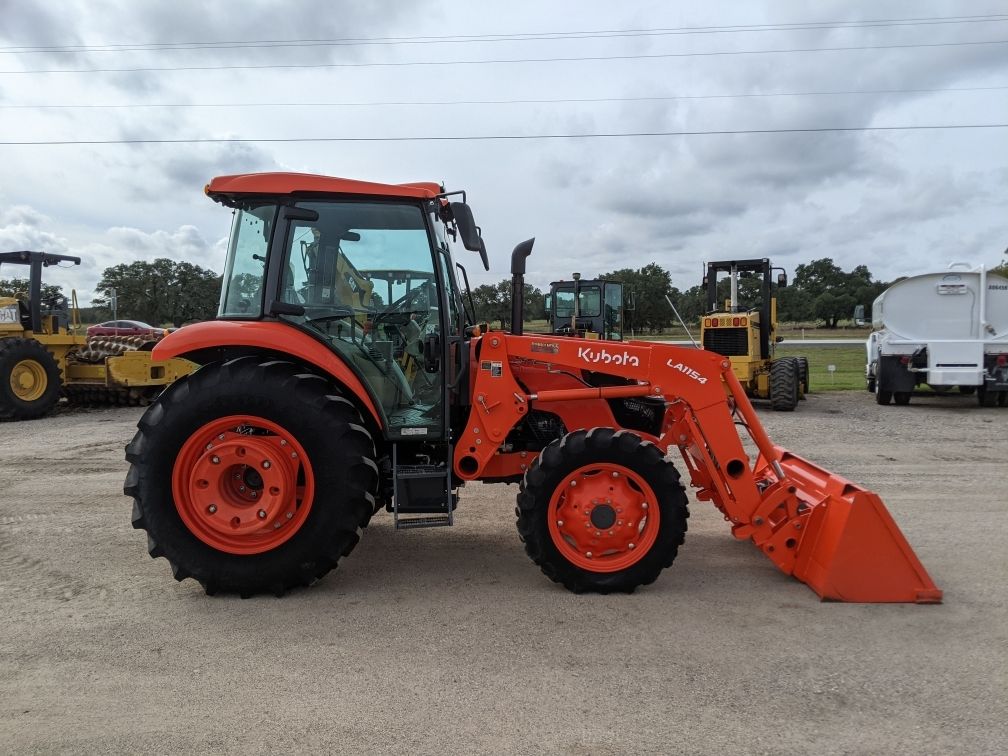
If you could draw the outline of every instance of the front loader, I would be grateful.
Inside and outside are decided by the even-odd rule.
[[[131,466],[123,490],[134,499],[133,526],[147,532],[149,554],[166,557],[177,580],[193,577],[209,592],[281,593],[321,578],[354,548],[373,515],[384,507],[398,530],[453,525],[459,490],[467,481],[518,482],[517,527],[528,554],[549,578],[573,591],[628,592],[654,581],[673,561],[687,530],[687,499],[679,469],[666,456],[674,448],[697,498],[720,509],[736,538],[751,541],[781,570],[805,582],[823,599],[866,602],[940,602],[938,591],[877,495],[771,443],[726,357],[708,351],[635,341],[613,342],[521,332],[521,297],[514,302],[511,332],[485,330],[464,308],[450,242],[486,254],[465,195],[431,183],[392,185],[308,175],[277,173],[218,177],[205,188],[209,197],[235,211],[218,319],[171,333],[153,349],[155,359],[184,357],[202,366],[164,391],[143,416],[125,454]],[[521,292],[532,239],[517,246],[512,256],[512,289]],[[367,291],[356,277],[387,281],[389,269],[414,272],[392,296],[381,285]],[[419,367],[411,378],[395,355],[418,354]],[[309,233],[318,243],[315,256],[301,255],[299,241]]]

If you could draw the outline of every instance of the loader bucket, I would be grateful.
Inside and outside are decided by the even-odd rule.
[[[813,589],[822,599],[850,602],[895,602],[942,603],[942,592],[935,585],[877,494],[850,482],[780,447],[774,447],[787,482],[795,487],[798,500],[808,507],[800,540],[795,547],[792,574]],[[759,464],[766,470],[770,465],[762,459]]]

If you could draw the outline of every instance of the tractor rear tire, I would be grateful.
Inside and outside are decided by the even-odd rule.
[[[59,400],[62,382],[59,366],[54,356],[39,341],[23,338],[0,339],[0,419],[26,420],[40,417],[51,411]]]
[[[780,358],[772,362],[770,373],[770,396],[772,408],[777,411],[794,411],[798,403],[799,391],[799,383],[798,368],[794,358]]]
[[[572,432],[548,445],[524,475],[517,499],[517,527],[526,551],[547,577],[574,592],[631,593],[639,586],[652,583],[664,568],[671,566],[684,539],[689,515],[686,495],[677,470],[656,447],[630,431],[596,428]],[[560,518],[576,511],[576,517]]]
[[[140,418],[137,434],[125,450],[131,466],[123,490],[134,498],[132,526],[147,531],[149,555],[168,559],[176,581],[191,577],[202,584],[207,593],[239,593],[243,598],[262,593],[281,595],[290,587],[310,585],[335,567],[339,559],[352,551],[375,509],[378,474],[373,440],[355,406],[329,381],[289,362],[246,357],[206,366],[169,386]]]
[[[800,390],[800,399],[804,400],[810,389],[809,376],[809,366],[807,357],[799,357],[795,358],[798,369],[798,375]]]

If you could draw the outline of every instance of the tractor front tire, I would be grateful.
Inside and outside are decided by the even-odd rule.
[[[54,356],[39,341],[23,338],[0,339],[0,419],[26,420],[40,417],[51,411],[60,399],[61,377],[59,366]]]
[[[207,593],[237,593],[244,597],[262,593],[281,595],[290,587],[310,585],[334,568],[356,545],[375,508],[378,474],[373,440],[357,409],[331,382],[288,362],[245,357],[205,366],[167,388],[139,420],[137,434],[125,450],[131,466],[123,490],[134,499],[132,526],[147,531],[149,555],[168,559],[176,581],[191,577],[202,584]]]
[[[780,358],[772,362],[770,372],[770,396],[772,409],[779,411],[793,411],[797,406],[799,394],[799,370],[794,358]]]
[[[596,428],[572,432],[547,446],[524,475],[517,499],[517,527],[526,551],[547,577],[574,592],[631,593],[639,586],[652,583],[664,568],[671,566],[684,539],[687,528],[687,498],[677,470],[656,447],[630,431]]]

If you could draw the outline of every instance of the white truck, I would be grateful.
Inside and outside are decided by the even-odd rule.
[[[987,407],[1008,404],[1008,279],[964,263],[952,263],[947,271],[914,276],[898,281],[876,298],[872,307],[872,331],[867,342],[867,389],[874,393],[878,404],[887,405],[892,401],[899,405],[907,405],[916,386],[927,384],[933,392],[941,394],[957,388],[960,394],[977,394],[980,405]]]

